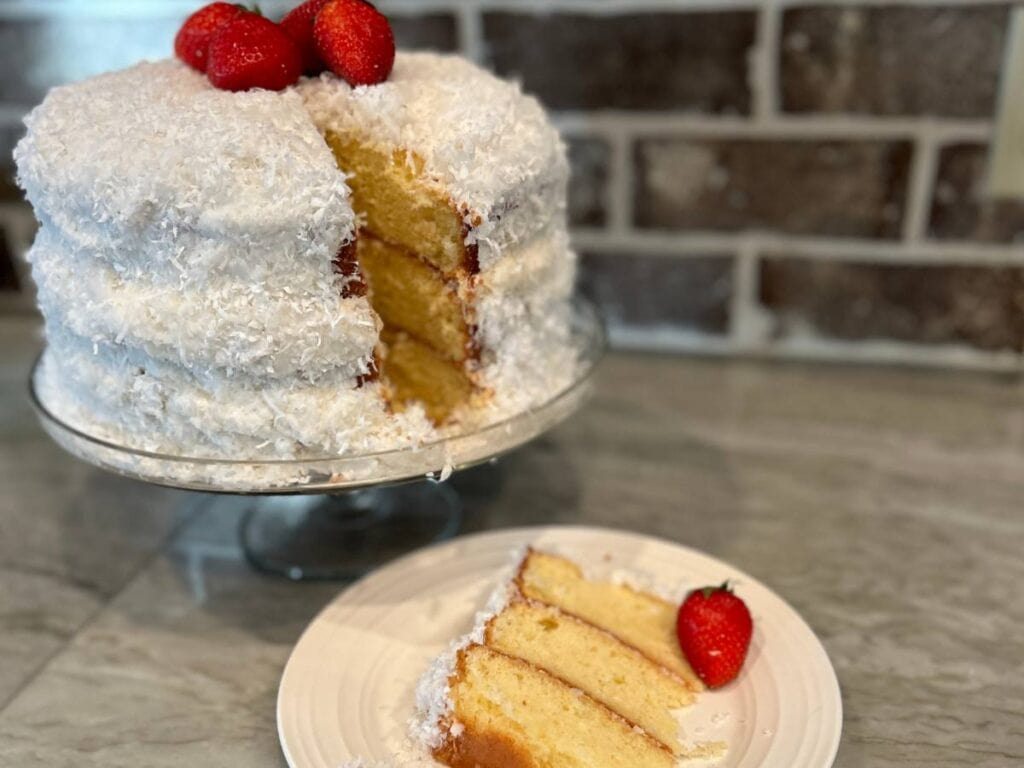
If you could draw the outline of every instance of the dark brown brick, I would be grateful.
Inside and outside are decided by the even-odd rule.
[[[16,144],[24,133],[24,126],[11,126],[0,128],[0,202],[7,202],[24,199],[23,193],[15,182],[15,169],[13,159],[13,151]]]
[[[752,11],[685,13],[643,13],[620,15],[486,13],[482,24],[490,61],[500,74],[521,77],[526,90],[539,96],[549,107],[559,109],[667,109],[722,113],[750,113],[750,94],[747,81],[747,57],[754,40],[756,21]]]
[[[694,257],[644,256],[632,254],[587,253],[583,256],[581,266],[580,291],[598,304],[609,324],[642,328],[671,328],[723,335],[728,330],[730,297],[732,293],[732,259],[728,257]]]
[[[24,199],[24,194],[15,181],[15,171],[12,165],[8,164],[0,164],[0,202],[5,203]]]
[[[603,139],[588,137],[568,138],[568,151],[571,168],[571,174],[569,190],[569,217],[572,224],[578,226],[603,226],[607,219],[607,202],[610,153],[610,147]]]
[[[388,17],[394,33],[397,46],[404,49],[452,51],[458,47],[457,32],[457,22],[453,15],[446,13],[436,13],[416,15],[402,15],[389,13]]]
[[[695,229],[737,231],[751,229],[765,229],[791,233],[889,239],[899,235],[912,150],[909,143],[861,141],[826,142],[786,140],[694,140],[654,138],[640,141],[635,148],[636,188],[634,219],[638,227],[650,229]]]
[[[19,291],[19,284],[18,277],[13,262],[13,258],[8,246],[6,233],[0,227],[0,291],[4,292],[15,291]]]
[[[859,6],[796,8],[785,11],[783,18],[780,71],[782,107],[787,112],[850,113],[885,115],[936,115],[962,117],[984,117],[993,114],[1008,14],[1006,6],[966,5],[949,7]]]
[[[845,263],[772,256],[762,263],[760,278],[760,302],[775,314],[775,336],[781,338],[806,332],[809,327],[825,338],[856,341],[878,339],[925,344],[956,343],[988,350],[1024,350],[1024,268],[1006,267]]]
[[[929,236],[940,239],[965,239],[995,242],[1009,242],[1024,240],[1024,202],[1009,200],[995,200],[984,197],[984,183],[986,175],[988,148],[984,145],[967,143],[944,146],[940,153],[936,182],[932,202],[929,225]]]

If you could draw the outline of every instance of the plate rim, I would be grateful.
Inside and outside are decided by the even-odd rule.
[[[826,750],[827,758],[820,768],[830,768],[834,766],[840,745],[844,722],[842,691],[835,668],[820,637],[797,610],[784,598],[762,580],[718,557],[691,546],[662,537],[625,528],[579,524],[558,524],[560,525],[514,526],[466,533],[410,551],[374,569],[344,587],[311,618],[293,645],[280,675],[275,703],[275,722],[280,748],[289,768],[307,768],[298,766],[289,750],[283,727],[282,709],[284,702],[285,684],[300,648],[330,609],[341,602],[354,590],[383,572],[402,569],[409,561],[427,556],[431,552],[490,538],[523,539],[527,537],[536,538],[543,534],[557,536],[567,533],[591,533],[599,535],[626,536],[638,541],[667,546],[734,571],[738,581],[746,580],[756,584],[784,607],[814,642],[815,651],[823,658],[822,672],[827,672],[828,691],[823,691],[826,706],[830,703],[835,709],[837,726]]]

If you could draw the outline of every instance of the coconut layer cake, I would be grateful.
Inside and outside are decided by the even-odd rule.
[[[48,341],[37,381],[43,401],[58,417],[89,434],[144,450],[219,458],[286,458],[374,451],[410,445],[497,420],[542,401],[571,381],[574,361],[569,338],[569,300],[576,268],[565,225],[567,166],[563,144],[536,100],[458,56],[399,52],[390,79],[378,85],[353,88],[328,72],[281,91],[216,91],[202,75],[174,60],[150,62],[54,89],[26,119],[27,133],[15,150],[19,178],[41,225],[29,255]]]

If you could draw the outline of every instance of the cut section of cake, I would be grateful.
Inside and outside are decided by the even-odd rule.
[[[360,233],[357,248],[358,263],[369,290],[373,307],[387,328],[403,331],[418,338],[437,352],[440,357],[459,363],[478,355],[466,304],[460,297],[458,287],[416,254],[377,238],[366,229]]]
[[[385,325],[381,338],[384,378],[390,385],[391,404],[398,411],[413,403],[421,403],[434,424],[443,424],[481,388],[473,375],[479,356],[473,330],[472,281],[479,269],[475,249],[463,244],[468,227],[441,190],[428,183],[421,157],[395,147],[386,151],[328,129],[324,136],[342,169],[346,170],[353,193],[353,207],[363,222],[356,251],[359,267],[368,287],[368,300]]]
[[[588,580],[570,559],[528,549],[508,580],[497,589],[472,631],[435,662],[417,688],[418,713],[413,733],[440,761],[455,768],[541,768],[625,766],[675,766],[680,759],[718,755],[721,745],[685,744],[680,735],[679,712],[694,703],[700,686],[677,672],[686,664],[665,664],[649,650],[665,651],[658,642],[649,643],[636,632],[622,631],[637,622],[660,636],[660,622],[641,618],[645,611],[660,615],[663,601],[645,592],[609,582]],[[598,596],[606,600],[602,612],[588,607]]]
[[[444,422],[460,407],[469,403],[474,391],[472,383],[460,365],[441,356],[433,348],[407,333],[385,327],[380,336],[384,349],[382,355],[382,370],[390,389],[389,399],[393,408],[400,412],[411,404],[420,404],[428,417],[436,424]]]
[[[458,420],[492,395],[495,354],[481,328],[503,321],[487,314],[491,305],[480,298],[492,293],[496,263],[518,259],[520,248],[558,242],[565,227],[565,191],[567,168],[562,145],[538,104],[458,57],[412,55],[398,57],[392,79],[372,89],[352,89],[330,75],[304,82],[298,87],[352,191],[352,205],[360,220],[357,258],[368,288],[367,298],[385,326],[381,338],[382,373],[396,412],[419,402],[436,425]],[[505,316],[528,310],[521,320],[537,329],[535,309],[509,303],[499,309]],[[526,373],[533,364],[525,360],[520,370]],[[572,260],[563,249],[558,259]]]
[[[467,229],[461,214],[441,186],[427,179],[423,157],[398,146],[387,148],[374,145],[372,137],[360,138],[358,134],[327,129],[324,137],[334,153],[339,166],[347,172],[353,196],[353,206],[365,216],[367,230],[379,237],[420,255],[443,274],[453,274],[461,270],[477,272],[475,249],[467,247],[464,242]]]

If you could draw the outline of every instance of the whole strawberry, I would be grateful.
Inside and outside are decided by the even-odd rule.
[[[212,37],[222,26],[244,11],[242,7],[234,3],[222,2],[213,2],[199,9],[187,18],[175,37],[174,48],[176,56],[194,69],[206,73],[208,52]]]
[[[734,594],[727,582],[719,587],[706,587],[690,592],[680,607],[677,618],[677,634],[681,649],[694,671],[709,688],[720,687],[735,679],[743,665],[751,639],[753,626],[751,616],[744,602]]]
[[[316,74],[324,70],[324,64],[320,59],[315,47],[313,30],[316,16],[328,0],[307,0],[286,14],[279,23],[282,28],[296,43],[302,53],[303,61],[303,71],[307,74]]]
[[[384,81],[391,72],[395,55],[395,45],[392,30],[386,18],[370,4],[361,0],[330,0],[319,10],[314,23],[314,41],[318,55],[331,71],[343,78],[352,86],[377,84]]]
[[[259,15],[246,12],[237,16],[219,29],[210,43],[207,66],[207,77],[214,86],[224,90],[239,91],[257,88],[280,90],[296,82],[302,72],[302,56],[295,42],[275,23]]]

